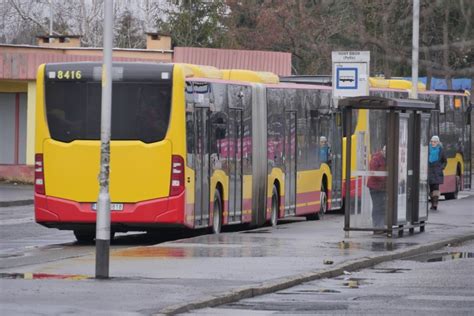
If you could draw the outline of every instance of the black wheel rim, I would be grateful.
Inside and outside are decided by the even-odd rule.
[[[277,225],[277,221],[278,205],[278,199],[276,195],[274,194],[273,193],[272,200],[272,205],[271,222],[272,226],[276,226]]]
[[[221,212],[221,210],[220,212],[221,207],[220,203],[219,198],[216,198],[214,202],[214,206],[213,223],[213,230],[216,234],[220,233],[221,229],[221,215],[220,217]]]
[[[325,191],[321,191],[321,195],[320,202],[321,203],[320,208],[320,215],[322,216],[326,213],[327,209],[327,195]]]

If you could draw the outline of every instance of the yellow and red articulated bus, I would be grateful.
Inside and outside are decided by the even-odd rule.
[[[268,197],[273,197],[266,203],[273,208],[278,196],[281,197],[279,218],[289,216],[305,216],[309,219],[320,219],[328,209],[339,209],[342,204],[342,142],[342,124],[341,113],[332,107],[331,88],[324,86],[284,83],[277,84],[266,84],[267,124],[268,149],[267,153],[268,163]]]
[[[447,199],[456,199],[458,196],[458,192],[464,189],[468,189],[472,187],[471,178],[472,167],[471,154],[472,147],[471,130],[471,116],[472,106],[469,93],[465,91],[423,91],[419,93],[419,98],[423,100],[434,102],[437,110],[432,115],[430,126],[430,134],[439,136],[447,158],[447,165],[444,171],[444,182],[440,187],[441,194]]]
[[[333,181],[332,173],[341,157],[340,151],[330,155],[319,142],[320,135],[337,142],[341,124],[334,130],[330,125],[341,119],[329,109],[330,91],[326,88],[295,86],[280,83],[275,75],[241,71],[221,71],[215,68],[182,64],[134,63],[113,63],[113,71],[110,175],[111,227],[113,232],[154,230],[168,227],[207,228],[218,234],[223,225],[246,223],[256,226],[270,222],[275,225],[278,218],[293,215],[316,217],[340,202],[340,181]],[[35,164],[35,219],[44,226],[74,231],[78,241],[90,241],[95,237],[96,203],[99,190],[101,90],[101,63],[64,63],[40,65],[37,77],[37,94]]]
[[[447,199],[456,199],[459,191],[471,188],[471,174],[472,170],[471,151],[471,123],[470,114],[472,110],[472,106],[470,102],[470,95],[468,91],[445,90],[427,90],[423,84],[419,83],[418,86],[419,90],[418,97],[421,100],[433,102],[436,106],[436,110],[432,112],[429,129],[430,129],[430,135],[437,135],[439,136],[446,154],[448,163],[444,171],[444,182],[440,187],[441,194]],[[371,94],[387,97],[405,98],[409,98],[409,92],[412,86],[412,82],[405,80],[384,80],[371,78]]]
[[[444,184],[440,186],[441,193],[448,199],[456,198],[460,190],[471,188],[471,172],[472,168],[471,155],[471,127],[470,112],[473,108],[469,101],[470,93],[463,91],[428,91],[422,83],[418,84],[419,91],[419,99],[435,103],[437,110],[432,112],[429,126],[423,128],[430,128],[430,135],[439,135],[446,152],[448,163],[444,173],[445,179]],[[353,111],[352,131],[344,131],[342,139],[342,189],[342,197],[345,193],[345,147],[347,137],[352,137],[352,148],[351,152],[356,153],[351,162],[351,169],[356,171],[359,159],[370,159],[371,153],[363,153],[359,149],[369,142],[369,136],[381,138],[379,146],[374,146],[374,151],[382,148],[386,127],[379,112],[374,112],[371,116],[367,110]],[[401,79],[390,79],[370,78],[370,95],[390,98],[409,99],[412,82]],[[314,85],[325,84],[330,90],[330,79],[326,76],[293,76],[283,78],[284,81],[307,85]],[[361,192],[357,188],[362,186],[361,179],[353,178],[351,182],[351,195],[355,195]],[[340,178],[339,168],[331,169],[333,182]],[[334,132],[337,125],[333,123],[329,130]],[[371,144],[378,144],[373,138]]]

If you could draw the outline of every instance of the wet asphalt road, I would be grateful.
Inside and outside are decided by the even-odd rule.
[[[213,308],[208,308],[193,311],[185,315],[300,315],[304,314],[355,315],[391,314],[399,315],[473,315],[474,307],[474,241],[459,245],[455,245],[427,254],[403,260],[397,260],[377,265],[372,268],[345,274],[338,277],[310,282],[271,294],[260,296]]]
[[[467,236],[473,237],[474,218],[472,210],[474,194],[470,192],[460,200],[442,202],[440,211],[431,215],[426,232],[391,240],[383,236],[370,234],[366,232],[355,232],[346,237],[342,229],[342,214],[329,214],[321,221],[307,221],[301,218],[280,221],[278,228],[264,227],[254,230],[228,232],[218,235],[202,235],[161,243],[159,239],[149,239],[146,234],[122,235],[112,244],[111,261],[111,280],[94,280],[94,245],[76,245],[72,233],[43,228],[33,222],[32,208],[0,208],[1,251],[0,308],[7,315],[49,315],[53,314],[98,315],[126,315],[135,314],[148,315],[186,309],[195,302],[230,295],[239,289],[263,289],[269,285],[287,280],[298,280],[310,274],[316,274],[326,269],[343,266],[354,261],[392,254],[452,237]],[[321,308],[326,314],[345,313],[353,307],[335,295],[343,294],[349,297],[357,297],[350,302],[362,305],[379,291],[368,292],[382,274],[373,273],[374,284],[361,284],[355,289],[343,285],[344,279],[322,280],[318,287],[302,290],[310,292],[309,298],[300,293],[294,298],[284,301],[291,294],[279,294],[261,309],[255,304],[240,309],[230,304],[217,314],[237,311],[239,315],[249,313],[313,314]],[[313,301],[318,293],[325,299],[340,300],[335,303],[322,301],[317,306]],[[307,300],[296,307],[291,304],[299,298]],[[72,275],[79,275],[82,279],[62,279]],[[329,258],[334,264],[328,267],[324,262]],[[34,278],[35,274],[42,275],[47,274],[46,278]],[[409,271],[402,271],[399,275],[408,275]],[[380,305],[385,304],[386,299],[381,299]],[[400,292],[407,291],[402,286]],[[329,291],[319,291],[320,287]],[[277,309],[268,308],[276,305]]]
[[[58,260],[67,258],[71,258],[94,253],[96,248],[94,244],[85,245],[77,243],[72,231],[63,231],[56,229],[50,229],[38,224],[34,220],[34,212],[33,205],[18,206],[0,207],[0,268],[9,268]],[[137,246],[158,244],[167,241],[192,236],[200,232],[180,232],[176,231],[169,235],[149,234],[142,232],[118,233],[111,244],[111,250]]]

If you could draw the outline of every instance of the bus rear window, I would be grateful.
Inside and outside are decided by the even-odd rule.
[[[168,127],[171,103],[171,86],[166,84],[125,82],[114,82],[112,94],[111,140],[138,140],[148,143],[156,142],[164,139]],[[46,83],[45,96],[47,120],[51,137],[56,140],[64,142],[70,142],[76,140],[99,140],[101,126],[101,87],[100,82],[65,82],[51,81]]]

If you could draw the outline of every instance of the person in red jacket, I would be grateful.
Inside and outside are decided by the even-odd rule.
[[[372,215],[373,227],[378,228],[383,228],[385,225],[386,192],[386,183],[387,177],[379,175],[369,176],[367,183],[367,187],[369,188],[372,201]],[[372,155],[372,158],[369,164],[370,171],[386,171],[386,145],[381,150]]]

